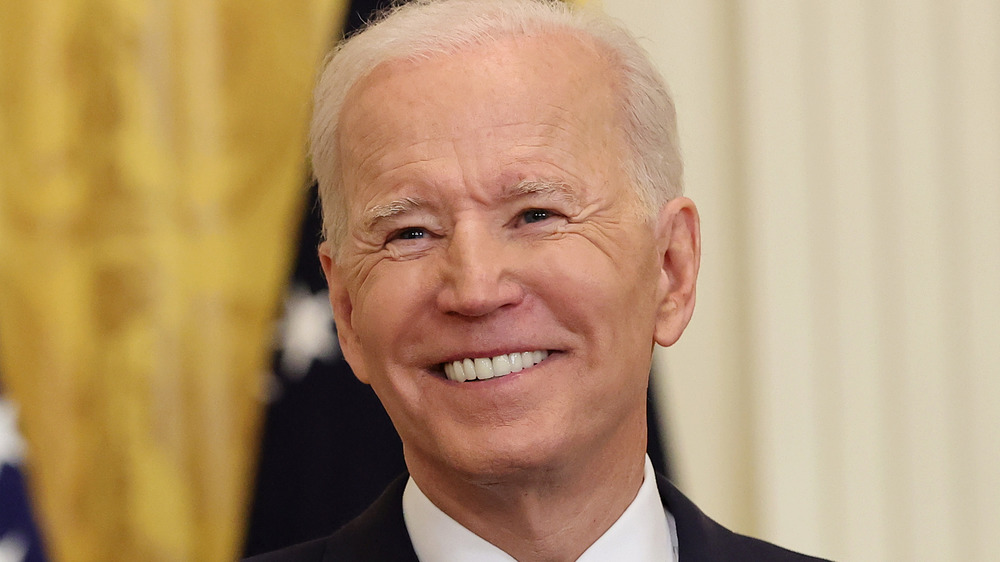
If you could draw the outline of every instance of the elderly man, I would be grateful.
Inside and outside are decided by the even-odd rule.
[[[677,342],[693,311],[700,248],[698,216],[693,202],[681,196],[681,167],[672,102],[659,75],[629,34],[600,15],[576,12],[561,4],[526,0],[442,0],[405,4],[341,45],[328,62],[317,87],[312,132],[312,158],[323,201],[325,242],[319,247],[343,352],[359,379],[373,386],[402,438],[408,471],[370,509],[332,536],[257,558],[261,560],[630,560],[806,560],[803,556],[727,531],[703,515],[666,480],[657,479],[646,456],[646,393],[653,346]]]

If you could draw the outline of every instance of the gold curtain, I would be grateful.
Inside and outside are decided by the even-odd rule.
[[[0,15],[0,367],[6,392],[22,406],[22,429],[29,445],[27,473],[49,553],[54,560],[233,560],[239,553],[262,408],[261,390],[272,320],[286,274],[303,199],[305,133],[312,80],[321,55],[344,15],[345,0],[288,0],[272,3],[233,0],[46,0],[2,2]]]

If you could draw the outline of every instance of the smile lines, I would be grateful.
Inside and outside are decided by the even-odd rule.
[[[515,373],[538,364],[548,357],[548,351],[540,350],[499,355],[491,358],[467,358],[460,361],[448,362],[443,365],[445,373],[448,379],[458,382],[464,382],[474,380],[484,380],[497,377],[501,377],[511,373]]]

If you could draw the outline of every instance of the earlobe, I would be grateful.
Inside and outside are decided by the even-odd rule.
[[[654,340],[662,346],[670,346],[678,340],[689,322],[694,309],[697,277],[700,264],[700,223],[696,207],[689,198],[679,197],[670,201],[661,209],[656,226],[657,249],[661,262],[661,268],[657,294],[658,302]]]
[[[321,264],[328,286],[330,303],[332,308],[341,350],[346,361],[350,364],[355,375],[362,383],[369,384],[368,378],[361,361],[360,345],[352,323],[353,304],[341,271],[335,259],[335,251],[329,241],[324,241],[319,245],[318,252]]]

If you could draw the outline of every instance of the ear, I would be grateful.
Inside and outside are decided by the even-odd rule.
[[[369,380],[363,364],[360,342],[354,329],[352,321],[353,305],[350,294],[344,281],[343,274],[336,261],[336,252],[329,241],[323,241],[318,248],[318,252],[321,264],[329,289],[329,297],[337,330],[340,347],[346,361],[350,364],[355,375],[362,383],[369,384]]]
[[[701,245],[699,216],[694,204],[689,198],[677,197],[661,207],[656,226],[656,234],[658,255],[662,261],[657,296],[657,312],[654,340],[662,346],[669,346],[676,342],[688,324],[694,309],[697,276],[699,271]]]

